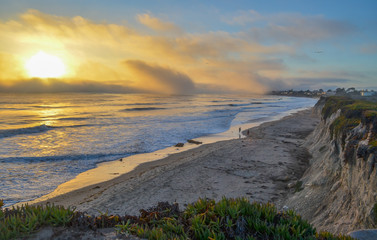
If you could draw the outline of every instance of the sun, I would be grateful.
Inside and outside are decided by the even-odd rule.
[[[38,53],[33,56],[25,63],[25,67],[30,77],[47,78],[57,78],[63,76],[66,72],[66,68],[63,62],[60,58],[46,53],[42,51],[39,51]]]

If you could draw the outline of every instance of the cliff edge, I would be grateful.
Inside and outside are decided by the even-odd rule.
[[[328,97],[319,99],[313,111],[321,115],[321,122],[307,139],[305,145],[312,156],[309,167],[305,172],[300,182],[302,188],[297,188],[295,193],[285,201],[285,205],[296,210],[301,215],[319,229],[336,233],[346,233],[356,229],[377,228],[377,107],[377,103],[352,99],[344,97]]]

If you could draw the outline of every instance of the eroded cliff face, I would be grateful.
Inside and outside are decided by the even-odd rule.
[[[321,122],[307,139],[305,144],[312,156],[309,167],[302,177],[303,189],[293,194],[284,204],[294,209],[306,219],[315,225],[319,229],[339,233],[346,233],[355,229],[372,228],[377,228],[376,204],[377,200],[377,147],[375,146],[377,134],[377,117],[374,110],[351,110],[333,105],[329,111],[329,99],[321,98],[313,110],[322,116]]]

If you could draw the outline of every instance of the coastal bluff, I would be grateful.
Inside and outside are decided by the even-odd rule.
[[[377,164],[376,160],[377,154],[377,114],[376,103],[351,99],[343,97],[329,97],[320,99],[312,110],[321,115],[321,121],[308,137],[304,145],[312,156],[309,162],[309,167],[300,180],[302,188],[288,198],[283,204],[296,211],[316,227],[321,230],[344,234],[357,229],[377,228]]]

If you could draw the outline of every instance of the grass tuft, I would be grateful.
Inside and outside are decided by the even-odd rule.
[[[299,192],[303,190],[304,189],[303,186],[303,182],[301,181],[297,181],[295,185],[295,192]]]

